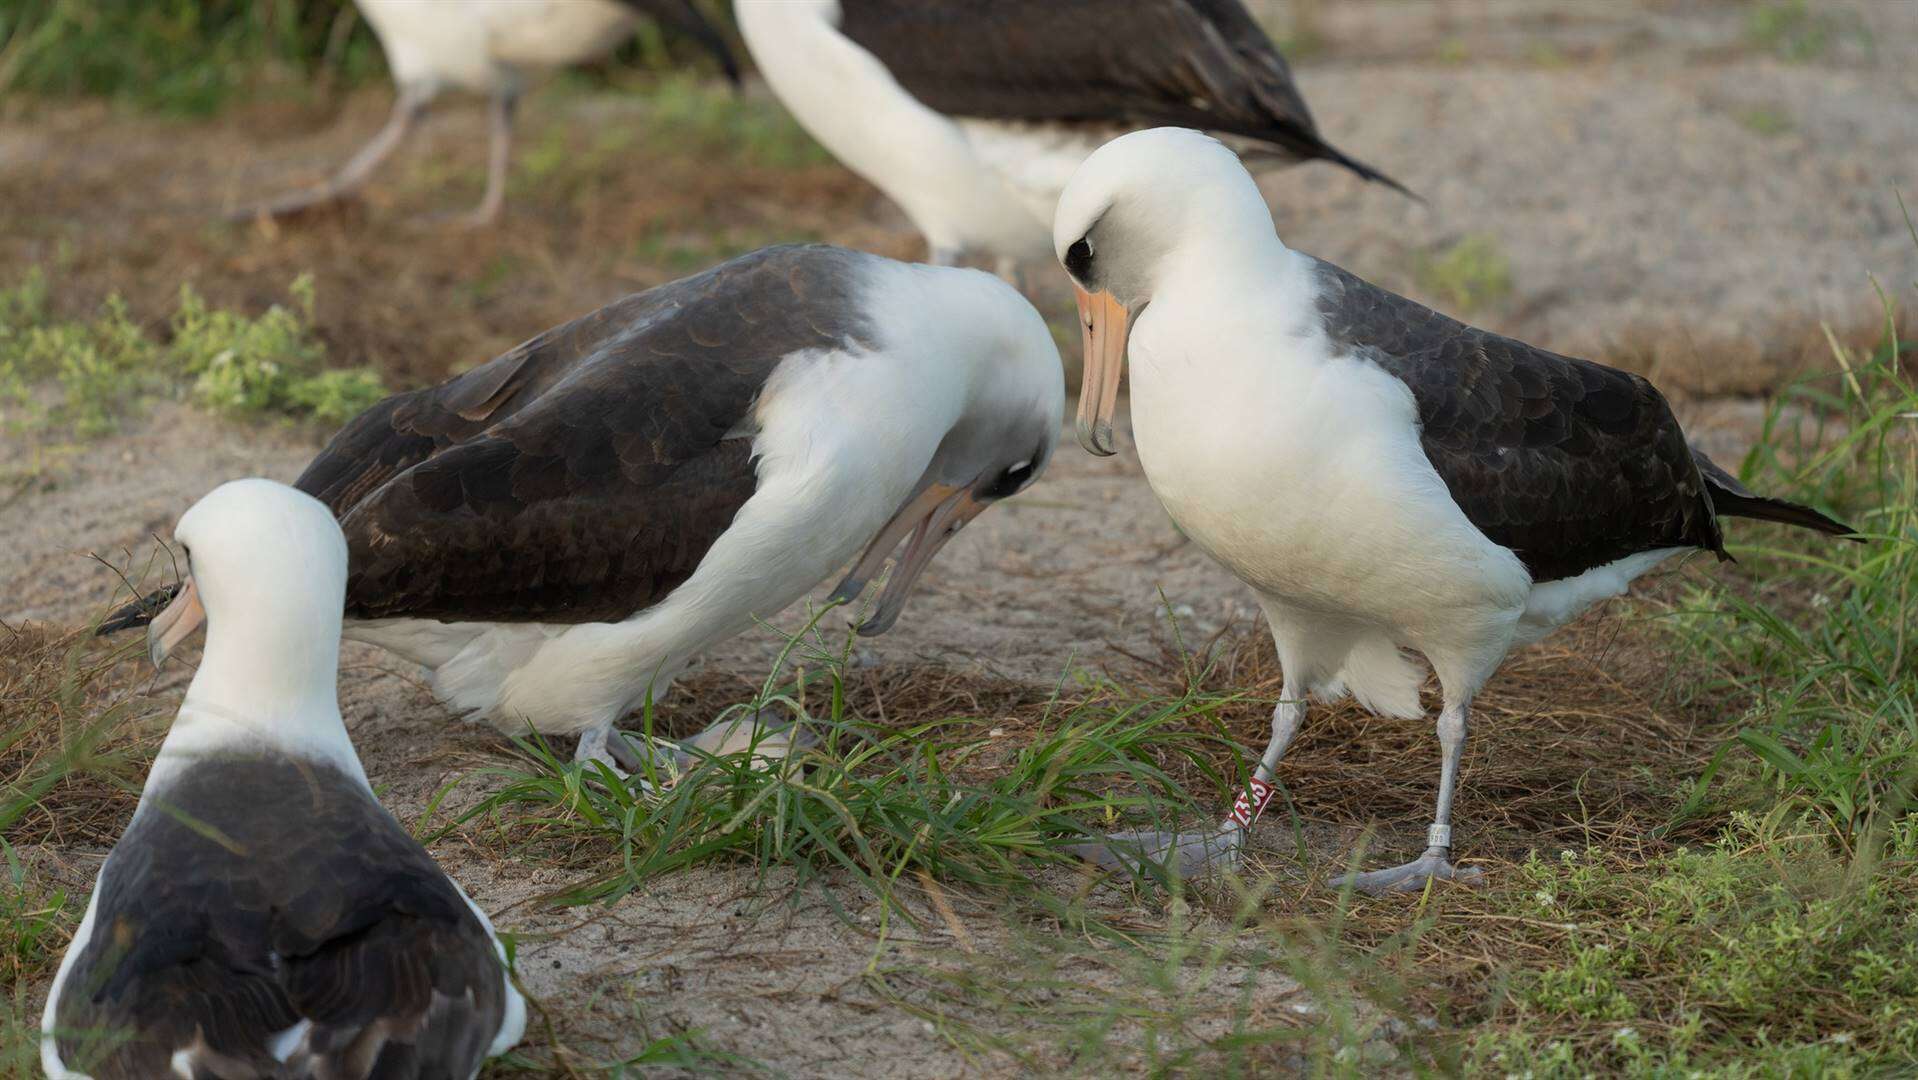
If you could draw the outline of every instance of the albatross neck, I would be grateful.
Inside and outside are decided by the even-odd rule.
[[[326,612],[209,611],[206,649],[161,754],[214,751],[263,750],[331,762],[364,782],[364,776],[338,709],[337,688],[340,616],[337,606]]]

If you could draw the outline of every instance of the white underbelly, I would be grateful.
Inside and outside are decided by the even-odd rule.
[[[1529,590],[1529,577],[1515,555],[1485,538],[1461,512],[1424,456],[1411,418],[1365,376],[1345,371],[1291,385],[1269,374],[1271,363],[1238,381],[1225,371],[1208,378],[1147,361],[1133,370],[1133,418],[1141,462],[1155,492],[1184,532],[1254,590],[1291,608],[1375,625],[1397,642],[1423,649],[1465,623],[1490,625],[1515,619]]]

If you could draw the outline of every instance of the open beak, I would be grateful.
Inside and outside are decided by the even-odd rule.
[[[857,628],[861,636],[879,635],[891,627],[902,610],[917,578],[938,552],[963,526],[981,513],[989,504],[974,498],[971,489],[933,483],[908,500],[881,531],[830,598],[834,602],[852,602],[879,571],[902,538],[907,544],[896,562],[871,618]]]
[[[1074,283],[1083,332],[1084,349],[1083,378],[1076,425],[1078,440],[1085,450],[1099,456],[1109,456],[1117,452],[1113,436],[1113,421],[1121,375],[1126,352],[1129,323],[1128,310],[1109,292],[1090,293]]]
[[[152,619],[148,627],[148,648],[150,661],[156,669],[162,665],[172,650],[204,622],[205,613],[193,580],[189,577],[168,606]]]

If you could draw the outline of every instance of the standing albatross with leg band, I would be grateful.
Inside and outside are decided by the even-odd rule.
[[[1055,221],[1054,250],[1078,289],[1086,352],[1077,430],[1091,453],[1113,454],[1118,382],[1129,357],[1133,429],[1141,465],[1154,491],[1184,533],[1254,590],[1270,624],[1284,676],[1270,741],[1239,803],[1221,828],[1190,834],[1133,832],[1082,849],[1110,866],[1146,858],[1190,872],[1233,861],[1312,698],[1354,697],[1374,712],[1416,718],[1423,673],[1404,650],[1424,655],[1442,689],[1438,803],[1424,854],[1406,865],[1350,877],[1364,891],[1421,888],[1428,880],[1470,875],[1452,864],[1452,809],[1472,699],[1513,647],[1538,639],[1673,555],[1696,549],[1724,555],[1721,517],[1755,517],[1843,536],[1853,530],[1813,509],[1757,495],[1689,446],[1665,399],[1644,378],[1472,328],[1282,244],[1254,181],[1227,147],[1194,130],[1165,128],[1125,135],[1093,153],[1067,186]]]

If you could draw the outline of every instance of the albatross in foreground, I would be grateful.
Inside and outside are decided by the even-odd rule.
[[[330,179],[316,186],[243,211],[237,217],[286,215],[351,196],[410,134],[440,91],[454,87],[489,97],[491,132],[486,189],[469,222],[482,225],[496,219],[504,202],[513,120],[527,70],[574,65],[606,54],[631,35],[641,17],[651,17],[686,32],[715,54],[730,80],[738,82],[737,68],[724,40],[706,20],[693,0],[356,0],[381,43],[398,92],[388,123]]]
[[[375,798],[343,724],[335,692],[347,551],[338,527],[322,503],[275,482],[245,479],[221,486],[184,514],[175,531],[189,562],[184,588],[148,630],[155,663],[205,621],[206,651],[150,773],[131,823],[102,866],[83,919],[58,969],[42,1019],[42,1067],[53,1078],[475,1076],[484,1058],[502,1053],[521,1038],[526,1013],[488,919]]]
[[[994,256],[1006,275],[1020,260],[1048,258],[1048,232],[1059,193],[1080,162],[1102,142],[1127,129],[1175,123],[1216,132],[1254,160],[1334,162],[1367,179],[1400,185],[1335,148],[1322,137],[1280,54],[1239,0],[799,0],[735,0],[738,26],[762,75],[803,126],[844,163],[894,199],[926,238],[933,262],[950,264],[966,253]]]
[[[1140,462],[1154,491],[1184,532],[1255,591],[1270,624],[1284,676],[1269,743],[1245,792],[1220,830],[1194,835],[1132,833],[1082,851],[1111,866],[1140,855],[1190,871],[1235,859],[1243,834],[1271,796],[1273,774],[1306,713],[1306,699],[1353,695],[1366,708],[1397,717],[1419,717],[1422,673],[1401,650],[1420,652],[1436,671],[1444,699],[1437,727],[1442,759],[1436,812],[1423,856],[1400,867],[1356,875],[1350,883],[1366,891],[1421,888],[1428,879],[1471,876],[1451,863],[1453,802],[1472,698],[1514,646],[1538,639],[1673,555],[1695,549],[1725,555],[1720,518],[1749,516],[1842,536],[1852,529],[1812,509],[1754,494],[1688,444],[1665,400],[1644,378],[1472,328],[1281,244],[1254,181],[1227,147],[1196,131],[1165,128],[1126,135],[1092,154],[1062,195],[1054,232],[1056,253],[1077,286],[1087,348],[1077,430],[1091,453],[1113,454],[1112,414],[1129,342],[1133,425]]]
[[[1064,396],[1059,354],[1041,317],[1012,287],[981,271],[913,265],[827,246],[771,247],[603,307],[440,385],[388,398],[345,426],[296,482],[340,517],[351,553],[345,636],[383,646],[431,668],[433,690],[453,708],[509,731],[581,735],[577,756],[633,772],[641,761],[613,726],[711,647],[786,608],[865,549],[834,596],[853,600],[901,543],[905,546],[862,633],[881,633],[897,619],[915,580],[942,546],[984,508],[1021,490],[1044,470],[1060,434]],[[141,621],[152,597],[102,627],[103,632]],[[715,725],[698,744],[713,754],[732,728]]]

